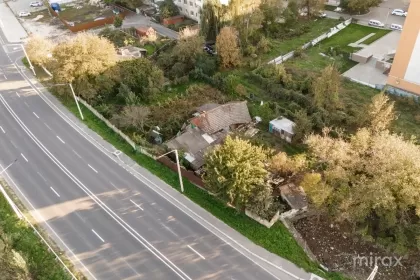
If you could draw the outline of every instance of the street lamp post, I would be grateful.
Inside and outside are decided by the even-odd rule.
[[[64,86],[68,85],[70,88],[75,101],[80,115],[81,119],[84,120],[84,116],[83,115],[80,107],[79,104],[78,100],[76,96],[73,88],[71,83],[67,83],[69,84],[54,84],[46,87],[49,88],[47,87],[60,86]]]
[[[33,66],[29,58],[29,57],[26,52],[25,48],[23,44],[21,44],[21,46],[23,50],[28,62],[30,66],[30,68],[32,71],[34,75],[35,77],[36,75],[36,74]]]
[[[7,166],[1,171],[0,170],[0,175],[3,173],[15,163],[18,159],[15,159],[14,161]]]
[[[79,103],[76,96],[71,83],[69,83],[69,85],[70,87],[74,98],[80,115],[82,120],[84,120],[84,119],[81,109],[79,105]]]
[[[182,177],[180,166],[178,152],[179,151],[175,149],[175,150],[170,151],[156,158],[157,159],[158,159],[164,156],[173,152],[175,152],[176,161],[177,165],[177,168],[179,179],[181,190],[182,194],[184,191],[184,189]]]

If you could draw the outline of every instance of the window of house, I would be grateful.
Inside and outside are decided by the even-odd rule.
[[[192,15],[194,15],[194,12],[192,11],[189,13]]]
[[[187,4],[187,0],[184,0],[184,4]]]
[[[191,2],[189,2],[190,6],[193,6],[193,2],[189,1]]]
[[[284,135],[285,133],[285,131],[281,129],[280,131],[281,135]]]

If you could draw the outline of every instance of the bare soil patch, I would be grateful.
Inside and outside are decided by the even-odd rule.
[[[310,249],[321,263],[329,269],[343,273],[354,279],[367,279],[375,264],[375,256],[378,267],[378,273],[374,280],[417,280],[415,271],[419,272],[420,268],[420,252],[409,254],[402,256],[389,252],[373,243],[365,241],[351,233],[341,226],[328,220],[326,217],[321,217],[319,220],[315,217],[308,217],[297,221],[294,225],[307,243]],[[401,258],[400,263],[396,260]]]

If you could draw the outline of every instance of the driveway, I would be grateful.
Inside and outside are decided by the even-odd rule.
[[[359,23],[363,24],[367,24],[369,20],[374,19],[380,21],[388,26],[392,24],[397,24],[404,25],[405,17],[396,16],[391,14],[392,10],[397,9],[402,9],[406,11],[408,10],[408,5],[406,5],[404,0],[385,0],[377,7],[371,8],[370,12],[364,15],[351,15],[340,13],[333,12],[329,11],[326,11],[327,16],[331,18],[338,18],[341,16],[346,19],[350,17],[357,19]]]
[[[44,2],[44,5],[40,7],[30,7],[30,2],[36,1],[34,0],[13,0],[11,1],[7,1],[7,5],[8,5],[15,15],[17,15],[22,11],[34,12],[43,10],[47,8]],[[39,1],[43,1],[41,0],[36,0]]]

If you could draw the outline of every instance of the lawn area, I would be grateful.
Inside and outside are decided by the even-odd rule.
[[[184,179],[185,195],[190,199],[239,232],[257,244],[272,252],[293,262],[300,267],[306,270],[317,274],[327,279],[332,279],[337,280],[346,279],[336,273],[326,273],[319,269],[317,264],[311,261],[286,228],[280,222],[275,224],[271,229],[266,228],[243,214],[238,212],[219,200]],[[80,103],[85,118],[84,123],[91,129],[100,135],[104,139],[129,156],[139,164],[179,191],[178,175],[167,167],[141,153],[136,152],[118,135],[109,128],[86,108]],[[60,100],[75,116],[79,117],[78,110],[72,98],[68,98],[61,96],[57,96]]]
[[[343,30],[329,38],[322,41],[314,47],[310,48],[303,54],[302,58],[294,58],[286,62],[286,66],[294,66],[301,68],[318,71],[324,68],[334,61],[330,58],[321,56],[320,53],[328,54],[330,48],[334,48],[335,52],[344,56],[341,58],[336,58],[340,72],[344,72],[358,63],[348,60],[348,55],[359,50],[359,48],[350,47],[349,44],[355,42],[372,33],[376,34],[362,43],[366,44],[366,42],[371,43],[376,40],[389,33],[391,31],[353,24],[351,24]]]
[[[271,50],[266,54],[262,55],[262,60],[264,61],[273,59],[281,55],[283,55],[302,46],[306,43],[326,32],[331,28],[339,24],[338,20],[325,18],[321,19],[318,19],[312,22],[311,22],[309,31],[305,33],[300,36],[289,39],[284,40],[274,39],[269,39],[272,46]]]

